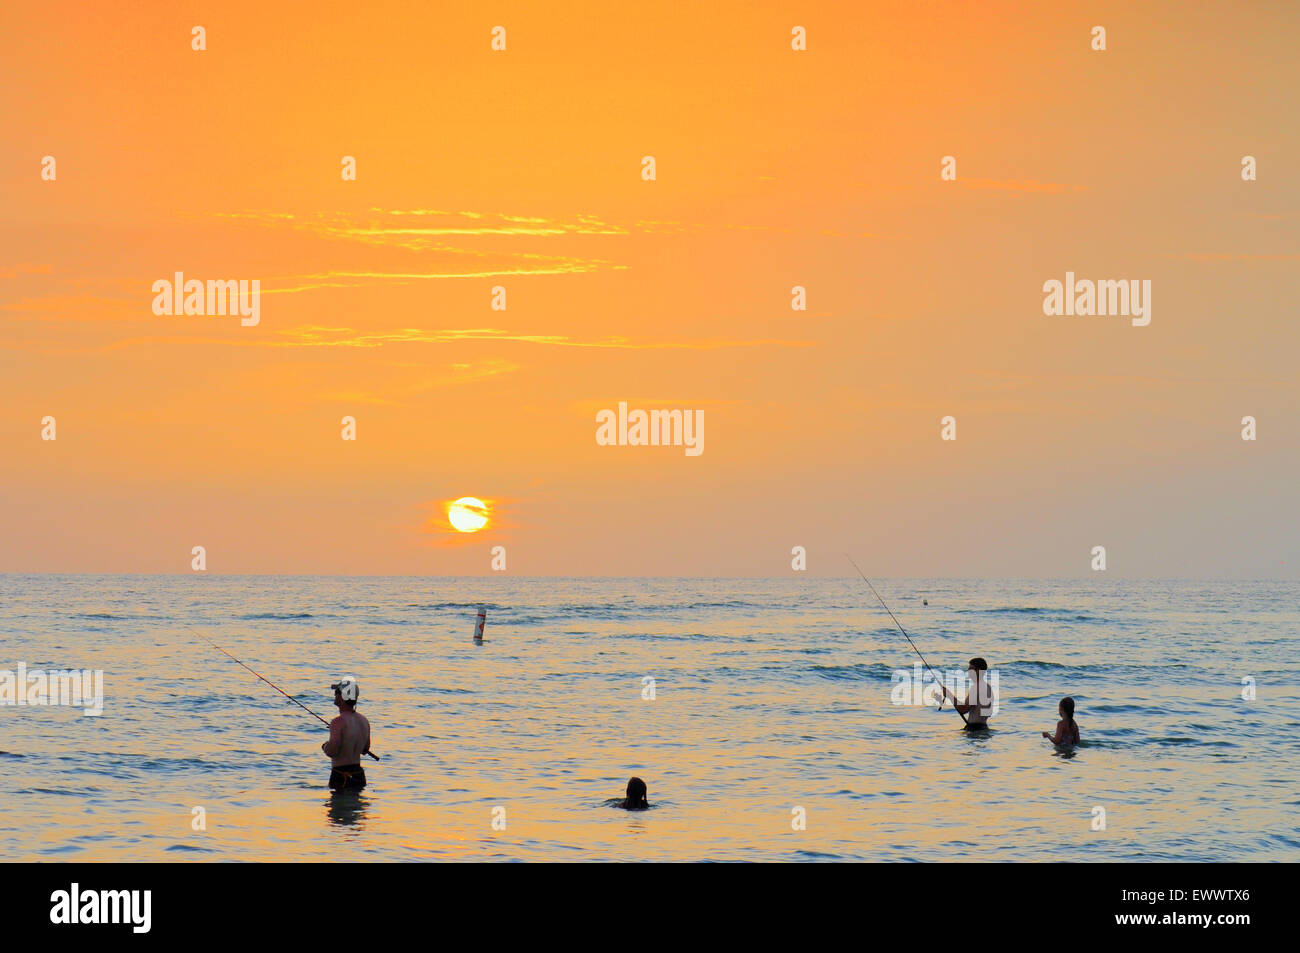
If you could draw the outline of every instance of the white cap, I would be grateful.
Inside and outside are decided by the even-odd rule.
[[[357,701],[359,696],[359,685],[356,679],[350,676],[346,676],[330,686],[334,690],[339,692],[343,701]]]

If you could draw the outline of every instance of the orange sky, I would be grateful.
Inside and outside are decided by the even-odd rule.
[[[155,3],[6,4],[0,26],[0,571],[189,571],[191,546],[206,546],[209,572],[488,573],[490,546],[505,544],[512,574],[785,575],[792,545],[807,546],[810,573],[844,575],[846,548],[878,575],[1084,575],[1099,544],[1114,575],[1294,577],[1297,573],[1299,176],[1297,7],[1292,3],[1118,4],[692,4]],[[705,410],[705,452],[596,446],[594,413],[618,405]],[[1041,285],[1065,275],[1152,281],[1152,321],[1043,315]],[[151,284],[173,275],[262,281],[261,320],[153,315]],[[441,502],[467,494],[494,501],[498,522],[471,538],[427,530]],[[1259,181],[1241,181],[1241,156],[1258,158]],[[790,310],[791,286],[808,288],[808,311]],[[939,419],[956,416],[958,440],[940,441]],[[789,49],[793,25],[808,28],[808,51]],[[1239,439],[1245,414],[1258,418],[1258,442]],[[958,181],[940,181],[942,156],[956,156]],[[340,440],[342,416],[357,417],[358,441]],[[641,181],[641,156],[656,156],[658,180]],[[495,284],[507,287],[508,311],[489,309]],[[356,156],[358,181],[340,179],[342,156]],[[1107,51],[1089,48],[1093,25],[1107,27]],[[39,439],[43,416],[57,417],[58,440]],[[193,25],[207,28],[207,51],[190,50]],[[507,28],[507,51],[489,49],[496,24]],[[41,181],[44,155],[56,157],[57,180]]]

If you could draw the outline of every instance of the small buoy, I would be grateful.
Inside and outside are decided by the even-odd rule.
[[[477,611],[473,640],[479,642],[483,641],[484,630],[486,617],[486,606],[480,605]]]

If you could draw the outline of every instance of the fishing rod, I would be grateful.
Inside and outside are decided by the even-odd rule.
[[[237,658],[199,633],[195,632],[200,638],[238,664],[262,681],[312,715],[329,728],[329,723],[324,718],[284,691]],[[367,750],[365,753],[375,760],[380,760],[378,756]]]
[[[907,640],[930,673],[943,688],[942,681],[907,633],[897,618],[877,592],[869,579],[850,555],[846,553],[846,556],[862,578],[867,584],[877,599]],[[956,701],[954,696],[954,709],[968,725],[970,720],[956,707]],[[946,696],[946,687],[945,696],[941,697],[938,710],[942,710],[943,701]]]

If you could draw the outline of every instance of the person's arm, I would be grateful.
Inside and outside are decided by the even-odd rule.
[[[1043,733],[1044,737],[1048,737],[1053,743],[1058,745],[1062,743],[1066,723],[1062,721],[1058,723],[1056,730],[1055,735],[1049,735],[1045,732]]]
[[[367,718],[364,723],[364,743],[361,754],[366,755],[370,754],[370,745],[371,741],[370,734],[370,725]]]
[[[342,740],[342,717],[336,717],[330,724],[330,737],[327,741],[322,743],[322,750],[328,756],[333,757],[339,752]]]
[[[938,682],[946,698],[952,698],[954,709],[963,715],[972,710],[975,706],[968,704],[958,702],[955,695],[941,682]]]

